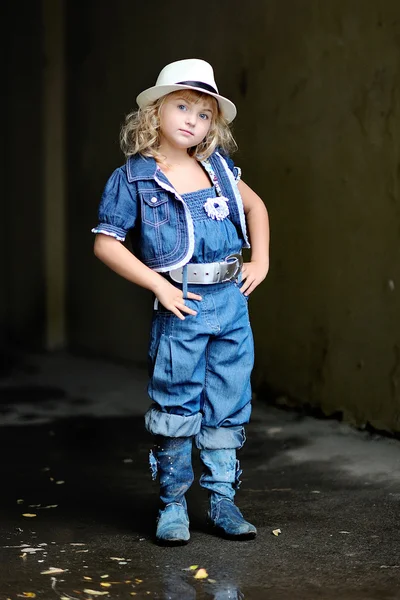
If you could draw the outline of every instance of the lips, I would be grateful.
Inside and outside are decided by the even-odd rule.
[[[181,132],[188,134],[192,136],[194,135],[191,131],[183,129],[180,129]]]

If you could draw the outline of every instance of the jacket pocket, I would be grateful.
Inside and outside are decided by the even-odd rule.
[[[157,227],[168,222],[170,217],[169,212],[169,195],[165,192],[158,192],[151,191],[147,192],[140,192],[142,216],[142,221],[150,226]]]

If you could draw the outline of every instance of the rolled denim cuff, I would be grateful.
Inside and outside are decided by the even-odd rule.
[[[215,428],[203,426],[195,438],[195,443],[197,448],[207,450],[232,449],[238,449],[242,447],[246,441],[245,434],[245,430],[243,426],[223,427]]]
[[[161,435],[167,437],[190,437],[196,435],[200,430],[202,418],[201,412],[190,416],[185,416],[168,413],[163,412],[152,406],[145,415],[145,427],[152,435]]]
[[[122,242],[125,241],[126,235],[126,231],[119,227],[105,223],[101,223],[91,230],[92,233],[98,234],[101,233],[113,237]]]

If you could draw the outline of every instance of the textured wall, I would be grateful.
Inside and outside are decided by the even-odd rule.
[[[400,4],[395,1],[336,2],[293,2],[290,18],[285,19],[285,3],[274,3],[275,9],[258,20],[249,52],[260,60],[257,70],[250,75],[247,101],[248,111],[257,116],[256,133],[258,158],[251,169],[251,176],[270,208],[273,233],[272,268],[267,289],[253,298],[253,317],[258,353],[257,382],[264,381],[300,400],[321,407],[328,414],[339,410],[358,425],[368,421],[379,428],[400,430],[399,408],[400,342],[399,298],[400,274],[400,205],[399,192],[400,158],[399,92],[400,76]],[[262,52],[257,40],[266,40]]]
[[[42,171],[42,76],[43,56],[41,42],[42,29],[40,1],[24,2],[22,19],[20,4],[7,0],[1,4],[1,23],[3,50],[2,93],[3,105],[1,172],[0,300],[0,354],[11,352],[13,348],[30,347],[41,347],[44,336],[44,297]]]
[[[399,158],[400,3],[396,0],[276,0],[262,1],[222,0],[213,4],[212,20],[207,6],[196,5],[193,14],[178,1],[143,3],[119,0],[110,12],[109,2],[86,2],[84,6],[71,4],[69,16],[69,78],[70,324],[71,344],[115,356],[144,360],[150,311],[149,295],[114,276],[92,257],[89,230],[95,221],[97,202],[108,174],[122,162],[117,140],[119,124],[140,90],[152,84],[161,66],[174,59],[196,56],[212,61],[221,91],[237,103],[239,112],[235,128],[245,180],[263,197],[270,211],[272,226],[272,264],[269,279],[250,301],[257,351],[256,385],[261,389],[266,385],[322,409],[328,414],[342,410],[347,418],[359,424],[370,421],[375,427],[400,430],[399,407],[400,349],[399,290],[400,283],[399,248],[400,224],[399,181]]]

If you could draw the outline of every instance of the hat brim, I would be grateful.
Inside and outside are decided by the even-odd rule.
[[[237,112],[236,106],[228,99],[216,93],[209,92],[201,88],[179,84],[172,84],[170,85],[164,85],[154,86],[143,91],[137,96],[136,101],[139,107],[143,108],[149,104],[170,93],[176,91],[183,89],[188,89],[208,94],[216,99],[219,105],[222,114],[228,123],[232,122],[236,116]]]

